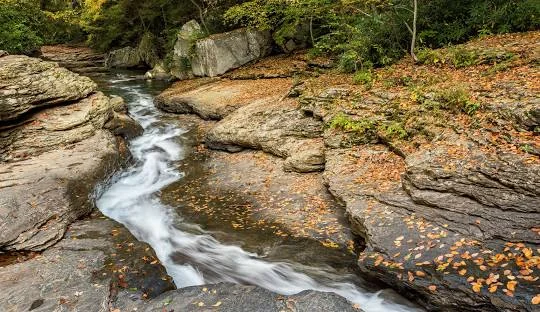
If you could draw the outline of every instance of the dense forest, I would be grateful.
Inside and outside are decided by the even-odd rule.
[[[169,0],[146,1],[124,0],[0,0],[0,49],[15,53],[32,54],[43,44],[74,43],[86,43],[99,50],[106,51],[114,48],[137,44],[145,34],[151,34],[163,58],[173,44],[175,36],[182,24],[191,19],[199,20],[207,34],[222,32],[240,26],[247,26],[270,30],[278,44],[288,37],[302,35],[313,48],[310,53],[334,55],[338,58],[340,67],[345,71],[354,71],[361,67],[379,66],[392,63],[410,51],[413,41],[419,48],[426,47],[433,48],[463,42],[473,37],[491,34],[533,30],[540,26],[540,2],[533,0],[428,0],[343,0],[339,1],[325,0]]]

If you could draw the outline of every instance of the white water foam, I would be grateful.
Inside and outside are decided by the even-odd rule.
[[[316,280],[306,274],[297,272],[289,264],[264,261],[256,254],[247,252],[236,246],[222,244],[210,235],[193,225],[175,226],[181,219],[171,208],[160,202],[159,191],[166,186],[183,178],[183,173],[176,170],[173,164],[181,160],[183,156],[182,147],[174,141],[185,132],[181,129],[160,123],[160,113],[153,105],[151,95],[145,92],[141,86],[121,86],[125,79],[114,81],[129,94],[128,106],[132,115],[146,129],[143,135],[131,141],[130,150],[136,161],[135,165],[117,174],[101,193],[96,203],[103,214],[125,225],[138,239],[151,245],[170,276],[172,276],[177,287],[184,287],[224,281],[256,285],[284,295],[290,295],[309,289],[336,293],[361,306],[367,312],[384,311],[409,312],[417,309],[385,300],[378,294],[360,288],[354,284],[345,282],[325,283]],[[175,254],[180,254],[187,260],[185,264],[178,264],[171,258]],[[332,274],[317,268],[310,268],[310,271],[318,271],[322,274]],[[181,231],[180,227],[190,227],[197,231]]]

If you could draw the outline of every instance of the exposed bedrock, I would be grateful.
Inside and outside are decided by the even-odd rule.
[[[80,76],[60,67],[56,64],[22,56],[8,56],[0,59],[0,98],[2,122],[0,129],[0,188],[2,195],[0,199],[0,250],[43,250],[60,240],[71,222],[90,213],[93,208],[90,198],[95,185],[113,173],[123,162],[127,150],[123,138],[141,134],[142,128],[122,111],[114,111],[110,98],[96,91],[97,85],[88,78]]]
[[[364,273],[420,298],[428,307],[446,310],[515,311],[534,311],[531,301],[538,291],[539,257],[535,254],[539,246],[538,225],[540,218],[539,188],[540,184],[540,168],[534,164],[529,164],[516,156],[490,156],[474,149],[474,145],[457,141],[452,145],[410,155],[405,161],[382,146],[363,146],[359,148],[328,150],[325,177],[329,189],[345,206],[354,232],[366,238],[367,248],[360,256],[359,265]]]

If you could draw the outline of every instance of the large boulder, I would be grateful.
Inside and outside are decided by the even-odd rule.
[[[96,90],[97,86],[91,79],[80,76],[64,68],[59,67],[58,64],[51,62],[45,62],[38,59],[17,55],[0,57],[0,122],[15,120],[19,118],[24,114],[36,109],[79,100],[84,98]]]
[[[125,47],[123,48],[114,50],[110,52],[107,56],[105,64],[108,68],[130,68],[143,67],[144,64],[137,48],[129,47]]]
[[[181,80],[188,79],[193,77],[190,64],[196,40],[203,36],[203,31],[199,23],[195,20],[191,20],[182,26],[181,30],[178,32],[172,56],[172,62],[170,65],[170,74],[174,77]]]
[[[272,39],[270,33],[244,28],[225,33],[213,35],[207,38],[199,40],[195,44],[193,56],[190,60],[191,69],[194,75],[199,76],[208,76],[213,77],[223,74],[228,71],[239,67],[249,62],[266,56],[271,52],[272,44]]]
[[[8,56],[0,60],[3,64],[0,85],[4,86],[2,100],[11,105],[2,107],[5,116],[19,119],[5,123],[0,131],[0,186],[2,193],[0,200],[0,248],[6,250],[43,250],[60,240],[64,234],[68,225],[77,219],[90,213],[93,208],[89,195],[97,183],[112,174],[123,162],[123,153],[127,150],[122,140],[115,137],[111,132],[128,137],[136,135],[143,129],[123,112],[115,112],[110,98],[99,92],[95,92],[96,85],[89,79],[59,68],[56,64],[26,57]],[[43,108],[46,104],[54,106],[33,113],[34,108]],[[4,72],[5,67],[12,71]]]
[[[136,47],[125,47],[109,52],[106,58],[105,63],[106,67],[111,68],[144,68],[153,67],[159,63],[158,53],[156,51],[156,38],[150,33],[145,33]]]
[[[233,152],[237,152],[246,148],[262,150],[269,153],[286,159],[283,169],[301,172],[310,172],[323,170],[325,161],[324,152],[324,145],[321,138],[322,132],[322,122],[311,117],[303,114],[296,108],[294,101],[287,100],[281,101],[279,97],[256,101],[237,110],[216,124],[214,128],[209,131],[206,137],[206,144],[211,148]]]
[[[290,84],[290,79],[272,79],[272,88],[268,88],[268,81],[260,80],[252,80],[238,81],[215,78],[204,78],[196,80],[178,82],[155,98],[155,105],[162,110],[173,113],[182,114],[195,114],[204,119],[213,119],[218,120],[222,119],[236,110],[257,100],[267,100],[276,98],[276,91],[286,90]]]

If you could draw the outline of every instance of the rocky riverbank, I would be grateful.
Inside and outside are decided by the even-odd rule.
[[[292,191],[297,185],[302,192],[308,189],[324,195],[323,184],[344,207],[354,233],[363,238],[366,247],[358,255],[358,265],[365,275],[384,282],[431,309],[449,311],[533,311],[539,301],[540,249],[540,206],[539,111],[538,32],[490,37],[448,50],[426,52],[417,66],[406,61],[356,77],[337,73],[298,55],[287,57],[273,57],[232,72],[219,80],[193,80],[177,83],[156,99],[156,106],[170,112],[197,115],[217,122],[201,122],[201,150],[207,148],[235,153],[208,152],[209,163],[226,164],[214,166],[216,176],[226,176],[213,182],[218,187],[229,186],[236,190],[264,194],[267,201]],[[310,215],[320,215],[313,223],[324,228],[328,219],[315,202],[308,202],[300,213],[293,204],[276,206],[278,217],[260,216],[294,229],[294,216],[305,220]],[[272,178],[268,177],[267,188],[256,183],[257,170],[250,163],[278,177],[293,172],[297,180],[279,183],[283,187],[272,187]],[[279,73],[281,78],[260,76],[261,68],[266,72]],[[227,176],[229,169],[235,167],[245,173]],[[312,181],[304,189],[299,181]],[[268,159],[280,165],[267,167]]]
[[[53,310],[116,311],[157,311],[168,310],[197,311],[205,309],[225,311],[283,311],[360,311],[349,302],[336,294],[308,291],[292,296],[281,296],[257,287],[226,284],[195,287],[177,290],[153,251],[147,244],[138,241],[122,226],[96,212],[92,198],[96,184],[104,181],[130,160],[125,140],[139,135],[143,129],[127,115],[127,108],[121,98],[107,96],[97,90],[97,85],[90,79],[76,74],[53,63],[23,56],[10,56],[0,52],[0,211],[2,232],[0,236],[0,310],[5,311],[49,311]],[[49,48],[47,59],[69,60],[69,66],[75,68],[93,67],[84,52],[79,60],[72,55],[57,55],[54,48]]]

